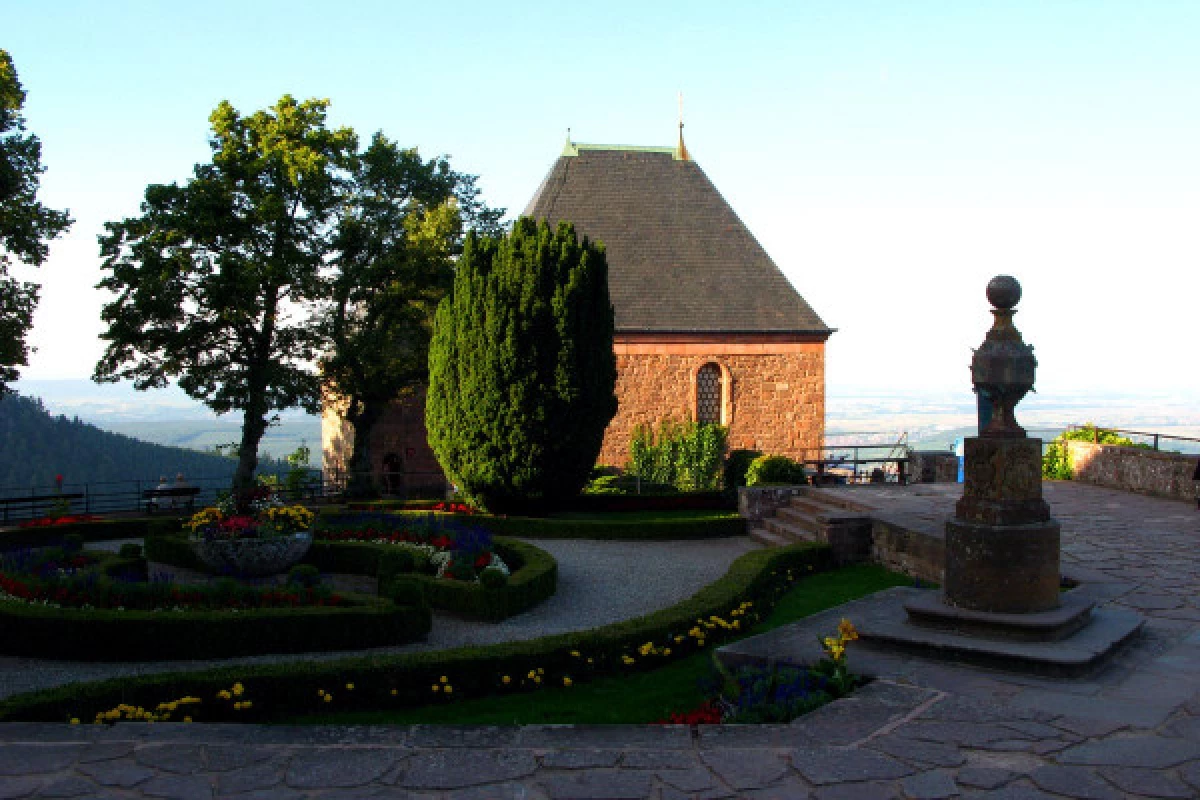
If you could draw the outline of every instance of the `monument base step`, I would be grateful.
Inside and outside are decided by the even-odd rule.
[[[1060,594],[1060,607],[1048,611],[1016,614],[974,611],[949,605],[941,594],[931,593],[904,604],[909,623],[919,627],[955,632],[966,636],[1023,641],[1058,641],[1074,635],[1089,623],[1095,603],[1074,593]]]
[[[1072,635],[1056,641],[1023,641],[1011,639],[988,639],[940,629],[920,627],[909,623],[905,606],[939,597],[939,591],[898,586],[779,628],[720,647],[716,653],[720,661],[730,667],[745,665],[813,665],[823,657],[818,637],[831,635],[841,618],[851,619],[862,637],[848,648],[851,670],[873,677],[886,677],[910,671],[903,663],[913,657],[924,661],[961,663],[1013,672],[1063,678],[1086,676],[1103,666],[1107,658],[1132,639],[1144,625],[1144,619],[1136,613],[1107,608],[1092,609],[1089,623]]]

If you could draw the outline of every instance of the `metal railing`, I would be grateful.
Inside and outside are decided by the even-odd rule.
[[[1113,427],[1098,426],[1089,424],[1080,425],[1074,424],[1067,426],[1069,432],[1082,431],[1093,432],[1093,441],[1098,443],[1101,434],[1110,433],[1135,440],[1134,436],[1143,441],[1138,442],[1149,446],[1152,450],[1159,451],[1161,444],[1169,442],[1179,442],[1188,443],[1184,446],[1190,451],[1200,450],[1200,438],[1180,436],[1158,432],[1139,431]]]
[[[904,433],[899,440],[885,444],[861,443],[826,445],[814,448],[805,448],[802,452],[802,464],[815,470],[814,483],[891,483],[906,484],[908,459],[906,447],[907,437]]]
[[[185,485],[198,490],[190,497],[155,497],[153,490],[180,486],[172,480],[143,479],[103,482],[68,482],[17,487],[0,487],[0,526],[46,516],[53,511],[57,515],[151,513],[186,513],[191,509],[215,503],[219,495],[230,491],[230,477],[187,479]],[[314,470],[306,470],[302,479],[289,481],[285,478],[278,481],[275,492],[288,501],[320,503],[341,500],[346,491],[350,475],[343,471]],[[373,474],[377,488],[386,497],[398,499],[441,498],[445,496],[445,481],[440,472]]]

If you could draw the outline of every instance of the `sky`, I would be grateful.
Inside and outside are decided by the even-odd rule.
[[[862,2],[514,3],[106,2],[7,0],[0,18],[0,47],[9,50],[28,95],[24,116],[43,143],[42,201],[77,220],[40,270],[14,270],[44,284],[26,379],[86,378],[102,352],[99,236],[105,222],[135,215],[147,184],[187,180],[195,163],[208,161],[208,114],[224,98],[246,113],[274,104],[283,93],[331,100],[330,124],[352,126],[364,139],[376,130],[429,156],[448,153],[455,169],[479,175],[486,202],[519,214],[556,158],[568,133],[578,142],[673,145],[682,91],[687,149],[802,295],[835,332],[827,347],[828,392],[969,390],[968,361],[991,323],[984,288],[994,274],[1013,274],[1025,288],[1016,321],[1039,359],[1038,390],[1066,396],[1196,394],[1197,300],[1200,290],[1200,2]]]

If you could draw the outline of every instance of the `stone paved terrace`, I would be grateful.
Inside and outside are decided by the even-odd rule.
[[[1069,683],[902,658],[859,655],[882,669],[872,685],[791,725],[750,727],[582,727],[464,728],[442,727],[305,728],[254,726],[119,725],[113,728],[12,724],[0,726],[0,797],[166,798],[680,798],[1199,797],[1200,784],[1200,515],[1192,506],[1082,485],[1050,484],[1045,493],[1063,527],[1064,567],[1107,601],[1139,610],[1148,617],[1144,634],[1101,673]],[[870,490],[892,510],[933,526],[953,503],[953,486]]]

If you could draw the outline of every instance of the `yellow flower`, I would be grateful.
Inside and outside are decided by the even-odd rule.
[[[444,684],[448,682],[448,680],[447,676],[442,675],[439,679],[440,683]]]
[[[563,679],[563,685],[566,687],[570,687],[573,683],[570,677],[564,676]]]
[[[182,721],[182,722],[186,723],[190,723],[193,721],[191,716],[185,716]]]
[[[544,669],[542,668],[538,668],[537,670],[537,674],[540,675],[544,675]]]
[[[699,647],[703,647],[705,643],[705,639],[701,638],[697,640],[697,646]]]
[[[627,655],[622,655],[622,662],[627,665],[633,664],[635,660],[631,657]]]
[[[531,680],[534,679],[537,675],[536,671],[532,670],[528,673],[527,677]]]
[[[671,654],[671,649],[669,648],[664,648],[663,653],[661,653],[665,656],[670,656]]]
[[[580,652],[577,650],[572,650],[569,654],[573,657],[577,658],[581,656]]]
[[[593,658],[590,657],[586,659],[588,664],[593,664]]]
[[[70,720],[70,724],[72,725],[76,725],[80,724],[80,720],[76,717],[72,717]]]
[[[847,619],[843,618],[839,624],[839,634],[844,640],[851,641],[859,639],[859,635],[853,623]]]
[[[232,690],[233,695],[239,696],[243,694],[244,690],[243,686],[240,682],[233,685]]]
[[[328,703],[332,701],[334,699],[333,698],[332,694],[326,693],[324,696],[324,702]]]
[[[354,690],[355,686],[354,683],[347,683],[344,687],[348,690]]]
[[[433,692],[439,692],[441,689],[441,685],[439,684],[432,684],[431,688]]]
[[[451,694],[453,691],[453,687],[450,685],[446,685],[444,690],[446,694]]]
[[[502,683],[506,685],[510,684],[511,680],[510,676],[506,675],[503,675],[501,681],[502,679]]]
[[[227,700],[231,698],[231,693],[227,690],[222,690],[217,693],[217,698]]]

